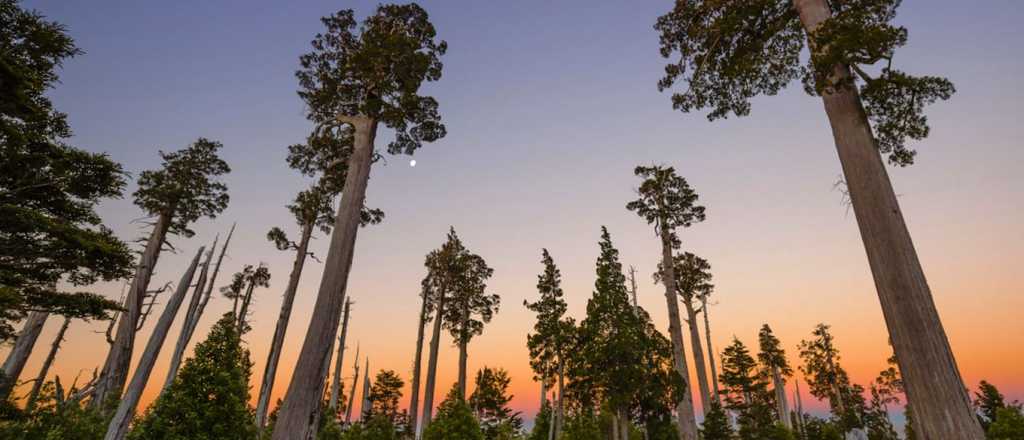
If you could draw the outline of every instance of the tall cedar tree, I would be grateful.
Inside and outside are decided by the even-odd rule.
[[[681,242],[675,230],[681,227],[688,227],[705,219],[704,207],[697,205],[698,196],[685,179],[677,175],[673,167],[653,166],[637,166],[633,173],[643,180],[637,191],[639,198],[627,204],[627,209],[635,212],[655,227],[655,232],[660,238],[662,250],[661,266],[669,319],[669,331],[673,346],[673,354],[676,369],[687,385],[687,391],[677,405],[677,417],[681,438],[685,440],[697,440],[697,428],[692,399],[692,387],[689,381],[689,374],[682,335],[681,322],[676,296],[677,288],[672,255],[674,250],[680,248]],[[704,376],[700,390],[704,408],[707,408],[708,396],[706,374],[703,369],[703,360],[696,363],[698,374]]]
[[[441,124],[436,99],[417,94],[424,81],[435,81],[440,78],[442,66],[440,59],[448,47],[444,41],[435,41],[436,32],[425,10],[415,3],[403,5],[381,5],[358,27],[353,10],[342,10],[321,20],[327,29],[314,38],[312,51],[300,57],[301,70],[297,72],[301,90],[299,94],[309,108],[307,117],[324,130],[352,130],[353,142],[352,153],[348,156],[342,200],[339,207],[315,307],[273,435],[274,440],[282,440],[295,436],[308,437],[309,420],[317,415],[320,389],[324,381],[323,359],[329,356],[342,310],[357,232],[373,157],[378,123],[394,129],[394,139],[387,148],[391,154],[411,154],[424,142],[432,142],[444,136],[446,128]]]
[[[454,285],[453,275],[460,271],[460,265],[464,256],[467,252],[455,230],[451,228],[448,233],[446,242],[438,249],[434,250],[427,254],[424,264],[427,269],[427,274],[422,283],[423,293],[434,314],[431,343],[429,349],[426,381],[424,387],[423,415],[417,429],[418,438],[432,418],[437,366],[442,326],[448,300]]]
[[[233,301],[233,312],[236,317],[236,324],[242,333],[248,332],[249,327],[246,321],[248,313],[248,308],[256,287],[269,287],[269,283],[271,276],[268,269],[261,263],[257,268],[250,265],[245,265],[241,271],[234,274],[231,283],[221,289],[225,297]]]
[[[561,286],[561,274],[547,249],[542,249],[543,274],[538,275],[537,289],[541,297],[533,303],[524,300],[524,306],[537,314],[537,320],[534,326],[534,333],[527,334],[527,344],[530,354],[530,363],[535,379],[546,385],[557,384],[554,410],[549,419],[552,438],[558,438],[564,421],[564,391],[566,360],[570,355],[576,325],[574,319],[565,317],[567,306]]]
[[[399,401],[402,396],[402,389],[404,382],[397,373],[392,370],[382,370],[376,376],[367,399],[370,404],[368,411],[368,418],[381,417],[390,421],[392,425],[396,424],[399,420]]]
[[[484,435],[479,423],[465,399],[460,393],[458,385],[454,384],[444,401],[439,405],[437,417],[423,430],[422,440],[485,440]]]
[[[485,324],[490,322],[499,309],[500,297],[496,294],[488,294],[486,281],[493,275],[493,271],[481,256],[467,251],[457,257],[459,262],[455,267],[459,270],[450,274],[451,288],[446,307],[441,315],[444,328],[449,331],[459,349],[458,386],[462,395],[466,395],[467,382],[468,345],[473,337],[481,334]]]
[[[665,75],[657,85],[662,91],[684,82],[686,90],[672,95],[673,107],[686,112],[710,108],[709,120],[750,114],[752,97],[776,94],[799,76],[808,95],[821,97],[830,123],[850,200],[856,216],[891,339],[906,381],[907,394],[923,437],[980,440],[984,435],[970,408],[970,402],[881,155],[887,153],[889,162],[900,167],[912,164],[915,153],[905,142],[922,140],[930,133],[923,107],[950,97],[956,89],[945,77],[913,76],[893,67],[894,51],[908,42],[908,29],[892,24],[901,0],[760,0],[737,2],[702,0],[677,0],[673,9],[656,21],[662,57],[680,57],[665,67]],[[802,66],[801,57],[806,42],[810,56]]]
[[[64,61],[81,53],[61,24],[45,20],[39,13],[22,9],[15,0],[0,0],[0,183],[0,342],[10,342],[15,336],[14,323],[31,314],[33,319],[27,321],[20,339],[3,366],[6,378],[0,377],[0,399],[8,396],[21,373],[48,313],[78,318],[106,318],[109,310],[119,308],[118,304],[95,294],[57,289],[60,280],[71,287],[129,277],[133,260],[130,248],[102,224],[94,208],[103,199],[121,197],[126,181],[126,174],[120,165],[105,155],[85,151],[64,143],[72,134],[65,115],[56,110],[46,94],[59,80],[57,71]]]
[[[511,379],[507,371],[500,368],[490,368],[485,366],[477,372],[475,379],[475,389],[468,401],[470,407],[478,419],[485,437],[491,439],[512,438],[507,434],[520,432],[523,423],[519,412],[515,412],[507,406],[514,396],[507,394]]]
[[[129,436],[131,440],[158,439],[164,440],[207,439],[228,439],[251,440],[257,433],[249,406],[249,383],[252,365],[248,350],[243,347],[234,315],[229,313],[223,316],[212,329],[207,339],[196,346],[194,356],[186,360],[176,380],[153,404],[135,425]]]
[[[229,167],[217,154],[222,147],[221,143],[203,138],[199,139],[187,148],[169,153],[159,152],[163,161],[161,169],[143,171],[138,178],[138,188],[134,194],[136,204],[148,214],[156,219],[124,302],[124,310],[120,315],[115,338],[104,364],[92,401],[97,406],[119,398],[125,383],[134,346],[134,340],[145,294],[158,259],[169,234],[190,237],[194,234],[189,228],[190,224],[204,216],[213,218],[227,207],[229,199],[226,185],[217,179],[230,171]]]
[[[792,376],[793,372],[780,341],[774,334],[768,324],[764,324],[759,332],[759,348],[758,357],[761,367],[761,375],[771,382],[775,407],[776,419],[786,427],[792,429],[785,388],[786,378]]]
[[[801,341],[799,348],[803,365],[799,367],[809,387],[810,393],[817,398],[829,402],[831,411],[841,429],[845,432],[863,426],[862,417],[864,407],[863,388],[850,382],[848,375],[840,364],[840,354],[836,347],[828,325],[819,324],[812,333],[813,339]]]
[[[722,370],[720,379],[723,389],[725,408],[737,413],[738,434],[741,439],[755,439],[764,438],[766,433],[770,432],[775,421],[767,382],[763,376],[758,374],[758,365],[744,344],[734,337],[733,342],[723,350],[721,366]]]

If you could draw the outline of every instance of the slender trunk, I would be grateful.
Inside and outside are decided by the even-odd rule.
[[[26,411],[30,412],[34,407],[43,384],[52,365],[71,320],[69,317],[65,317],[61,327],[56,336],[49,352],[32,387],[27,400]]]
[[[558,388],[558,396],[556,416],[557,416],[557,422],[555,428],[555,433],[554,438],[556,439],[561,436],[564,424],[564,405],[563,401],[564,395],[564,365],[560,363],[559,369]]]
[[[337,407],[341,392],[342,383],[341,378],[347,333],[350,313],[351,299],[349,298],[346,302],[343,314],[342,330],[338,342],[337,358],[331,390],[329,406],[333,411],[337,411]]]
[[[355,130],[354,149],[348,163],[348,170],[329,249],[324,266],[323,276],[311,320],[271,439],[280,440],[311,437],[308,422],[316,416],[316,394],[325,378],[317,376],[324,358],[331,355],[329,348],[334,338],[345,297],[348,277],[350,272],[356,238],[373,156],[373,146],[377,125],[377,121],[364,117],[352,118]]]
[[[708,304],[706,296],[701,296],[702,308],[702,312],[704,320],[705,330],[706,345],[708,352],[708,358],[711,376],[710,381],[713,388],[713,397],[715,401],[720,403],[720,394],[718,384],[718,377],[715,358],[716,354],[712,346],[710,332]]]
[[[790,429],[792,429],[792,424],[789,418],[788,404],[785,389],[785,383],[777,366],[772,366],[772,376],[776,402],[776,407],[780,421],[785,426]]]
[[[120,402],[113,418],[110,422],[104,440],[121,440],[126,436],[131,419],[154,366],[160,351],[176,315],[188,290],[204,249],[201,246],[179,283],[174,294],[169,300],[149,339],[124,396]]]
[[[703,350],[698,329],[697,315],[692,302],[692,298],[684,298],[683,302],[688,317],[687,322],[690,336],[692,351],[699,388],[701,394],[702,414],[705,415],[709,409],[711,401],[707,375]]]
[[[196,313],[191,322],[189,333],[189,340],[193,334],[203,313],[205,308],[211,297],[221,265],[223,259],[234,231],[236,224],[233,224],[230,230],[224,245],[223,245],[213,272],[207,284],[207,287]]]
[[[371,403],[369,398],[370,390],[370,376],[369,361],[367,357],[365,364],[365,369],[362,394],[363,398],[361,406],[361,420],[366,421],[370,412]]]
[[[301,275],[308,252],[308,246],[313,228],[313,224],[307,224],[303,226],[300,240],[297,247],[295,259],[290,277],[284,293],[281,308],[272,340],[270,350],[262,379],[255,415],[257,426],[261,428],[265,426],[278,366],[289,321]]]
[[[432,337],[428,357],[427,376],[424,391],[424,399],[422,420],[415,438],[419,439],[423,431],[431,421],[433,410],[433,403],[436,379],[436,371],[438,359],[438,353],[439,347],[446,295],[446,288],[442,288],[439,296],[432,333]]]
[[[316,395],[318,396],[316,400],[314,418],[313,416],[310,420],[309,432],[313,439],[318,435],[317,430],[320,425],[320,418],[322,411],[323,402],[326,397],[327,385],[327,380],[330,376],[329,375],[331,357],[330,355],[325,357],[319,375],[325,379],[321,384]],[[329,354],[333,352],[334,342],[334,338],[332,338],[331,343],[327,350]]]
[[[246,321],[248,310],[256,284],[255,278],[249,282],[249,283],[242,301],[241,303],[241,307],[238,313],[236,326],[240,334],[246,331],[247,322]]]
[[[196,314],[197,313],[207,278],[209,266],[213,257],[217,242],[216,238],[202,266],[192,294],[173,354],[163,388],[161,393],[165,390],[173,383],[180,365],[191,335],[189,331],[192,322],[197,319]]]
[[[554,404],[549,407],[549,413],[548,440],[554,440],[555,436],[556,415],[555,413]],[[542,380],[541,384],[542,385],[541,402],[541,409],[547,403],[546,396],[546,385]]]
[[[351,419],[352,408],[354,405],[354,399],[356,392],[356,384],[358,383],[359,375],[359,347],[357,344],[357,350],[354,365],[354,372],[351,389],[348,402],[345,413],[345,424],[349,424]]]
[[[924,439],[983,439],[983,432],[973,410],[912,241],[857,91],[854,87],[841,87],[823,92],[822,98],[832,129],[850,198],[864,244],[890,337],[905,385],[908,402],[914,407],[917,426]],[[826,0],[794,0],[793,3],[808,34],[813,34],[818,25],[832,17]],[[835,65],[832,81],[848,81],[851,76],[848,66]]]
[[[469,311],[469,305],[465,303],[461,327],[461,334],[459,340],[459,353],[458,376],[458,386],[461,397],[464,401],[467,397],[467,372],[468,350],[468,333],[467,326]]]
[[[629,440],[629,431],[630,423],[627,416],[624,410],[620,408],[618,412],[617,416],[620,421],[619,423],[620,429],[621,434],[620,435],[621,440]]]
[[[611,440],[619,440],[619,428],[618,423],[619,421],[617,413],[610,416],[612,426],[611,427]]]
[[[171,222],[171,216],[167,214],[159,214],[139,263],[131,286],[126,296],[124,310],[120,315],[114,342],[111,346],[95,388],[91,405],[101,407],[109,402],[120,398],[127,378],[138,324],[145,295]]]
[[[802,400],[799,385],[799,380],[795,380],[795,402],[797,415],[797,419],[799,426],[800,431],[803,432],[805,423],[804,422],[804,414],[802,406]]]
[[[48,317],[49,312],[29,312],[22,330],[19,334],[14,346],[3,364],[3,376],[0,380],[0,399],[4,399],[10,396],[16,386],[21,375]]]
[[[698,435],[692,400],[692,388],[689,375],[681,329],[681,323],[676,292],[676,282],[672,257],[669,232],[666,228],[662,227],[660,232],[662,243],[662,280],[666,290],[665,293],[669,318],[669,330],[673,347],[673,358],[675,370],[681,377],[685,385],[685,389],[676,407],[680,439],[685,440],[697,440]]]
[[[410,423],[413,432],[418,432],[419,417],[419,398],[423,344],[425,335],[425,330],[427,315],[428,297],[424,292],[419,319],[419,324],[417,334],[417,338],[413,369],[413,374],[411,384],[411,396],[408,422]]]

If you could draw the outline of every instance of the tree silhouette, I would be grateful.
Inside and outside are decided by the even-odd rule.
[[[785,389],[786,378],[791,376],[793,372],[786,358],[785,351],[781,346],[781,342],[774,334],[768,324],[764,324],[759,332],[759,352],[757,356],[762,368],[762,376],[771,381],[773,390],[777,420],[788,428],[792,429]]]
[[[446,308],[440,312],[443,326],[455,340],[459,350],[458,385],[462,394],[466,395],[467,379],[468,344],[474,336],[482,334],[484,325],[490,322],[499,309],[500,297],[496,294],[488,294],[486,282],[493,274],[493,269],[489,267],[483,258],[464,249],[462,253],[456,255],[457,263],[452,267],[458,270],[447,275],[452,282]]]
[[[814,338],[800,342],[800,356],[804,363],[800,368],[808,384],[810,393],[819,399],[828,401],[839,426],[846,432],[863,426],[862,416],[864,409],[863,388],[850,382],[848,375],[840,364],[840,355],[830,331],[830,327],[824,324],[818,324],[812,334]]]
[[[508,394],[508,390],[511,380],[506,370],[499,368],[493,369],[485,366],[476,373],[474,391],[467,402],[479,421],[485,438],[492,439],[511,438],[502,436],[511,433],[518,433],[522,428],[522,421],[519,413],[512,410],[507,406],[514,396]]]

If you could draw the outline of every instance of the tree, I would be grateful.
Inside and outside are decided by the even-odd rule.
[[[668,59],[678,53],[680,58],[667,65],[658,86],[663,91],[682,81],[688,89],[672,96],[673,107],[686,112],[710,108],[710,120],[750,114],[750,99],[759,95],[774,95],[800,75],[807,93],[821,98],[831,125],[849,196],[861,233],[885,319],[922,435],[926,438],[982,439],[983,433],[973,414],[954,358],[881,155],[888,154],[889,162],[903,167],[912,163],[915,153],[905,142],[923,140],[929,132],[924,106],[951,97],[955,89],[947,79],[933,76],[913,76],[893,67],[894,51],[907,42],[907,28],[892,25],[900,0],[762,0],[747,2],[730,2],[677,0],[674,9],[657,20],[662,55]],[[806,42],[811,57],[801,67],[801,54]]]
[[[492,439],[498,439],[503,438],[501,433],[518,432],[523,428],[520,413],[513,411],[507,406],[514,396],[508,394],[508,389],[511,379],[506,370],[499,368],[493,369],[485,366],[477,372],[475,380],[475,389],[468,402],[480,424],[485,438]]]
[[[561,286],[561,274],[547,249],[542,249],[543,274],[538,275],[537,289],[541,297],[533,303],[524,300],[524,306],[537,314],[537,321],[534,326],[534,333],[527,334],[527,343],[530,353],[530,364],[535,374],[534,378],[545,384],[554,384],[557,380],[557,392],[556,403],[553,414],[549,414],[552,424],[548,440],[559,438],[564,420],[564,391],[566,360],[572,345],[576,325],[574,319],[565,317],[567,306]]]
[[[789,409],[785,389],[785,378],[792,376],[793,371],[788,362],[785,352],[779,340],[773,333],[768,324],[764,324],[759,333],[759,348],[758,359],[763,369],[761,374],[771,380],[774,394],[775,407],[777,420],[791,430],[792,424],[789,415]]]
[[[483,440],[485,437],[465,398],[461,395],[457,384],[455,384],[439,407],[437,417],[423,430],[423,440]]]
[[[988,431],[990,426],[997,420],[999,410],[1007,406],[1004,397],[995,386],[983,380],[979,384],[979,388],[975,395],[974,405],[977,409],[979,418],[984,429]]]
[[[203,293],[206,288],[206,284],[209,272],[209,267],[213,257],[219,237],[214,242],[210,248],[207,256],[203,263],[198,277],[195,284],[181,329],[172,354],[172,358],[164,384],[164,389],[170,386],[176,375],[186,348],[191,338],[193,329],[192,323],[198,319],[201,313],[200,306],[203,302]]]
[[[989,427],[987,433],[987,438],[993,440],[1010,440],[1024,438],[1024,414],[1020,406],[1009,406],[999,409],[997,412],[995,421]]]
[[[533,427],[530,432],[526,437],[526,440],[550,440],[551,433],[553,432],[554,412],[550,401],[544,400],[534,419]]]
[[[887,361],[888,367],[879,373],[875,380],[869,387],[870,399],[865,414],[865,424],[869,439],[876,440],[886,440],[899,438],[889,418],[889,405],[900,403],[899,395],[905,394],[894,354]],[[907,414],[906,427],[910,425],[909,406],[904,409]]]
[[[680,227],[688,227],[705,219],[704,207],[697,205],[698,196],[685,179],[677,175],[673,167],[653,166],[649,167],[637,166],[633,173],[644,180],[638,190],[639,198],[627,204],[627,209],[635,212],[655,227],[655,232],[660,238],[662,247],[661,276],[666,289],[665,294],[669,317],[669,331],[673,345],[673,354],[677,371],[688,387],[677,407],[678,421],[681,439],[697,440],[697,427],[694,414],[689,376],[682,336],[681,323],[676,297],[677,291],[672,252],[680,247],[681,243],[675,230]],[[700,389],[703,405],[707,409],[708,397],[706,376]],[[698,374],[703,373],[703,362],[697,362]]]
[[[804,363],[800,368],[805,377],[810,393],[819,399],[828,401],[832,413],[840,427],[846,432],[863,426],[862,415],[864,411],[863,390],[860,386],[851,384],[848,375],[839,363],[840,355],[827,324],[819,324],[812,333],[813,339],[800,341],[800,356]]]
[[[672,411],[683,393],[687,392],[683,381],[674,368],[671,342],[656,329],[647,311],[638,307],[636,311],[642,335],[638,345],[642,354],[641,372],[642,378],[637,386],[630,414],[643,426],[644,440],[669,440],[678,439],[679,435],[672,417]]]
[[[404,385],[404,383],[397,373],[392,370],[382,370],[377,374],[369,393],[368,400],[371,404],[368,412],[371,417],[382,417],[395,424],[399,415],[399,411],[398,407],[402,394],[401,390]]]
[[[721,374],[720,379],[723,389],[725,408],[734,411],[738,414],[739,435],[740,439],[752,439],[766,437],[766,433],[773,427],[774,419],[765,377],[759,373],[757,363],[743,343],[734,336],[732,344],[725,348],[722,355]]]
[[[717,401],[712,401],[711,406],[705,417],[702,427],[701,434],[701,438],[705,440],[730,440],[734,438],[734,433],[732,427],[728,418],[721,406]]]
[[[236,317],[236,324],[242,333],[248,332],[249,327],[246,321],[248,314],[248,309],[252,299],[254,291],[256,287],[269,287],[269,283],[271,276],[268,269],[261,262],[256,268],[251,265],[245,265],[242,270],[234,275],[230,284],[221,289],[222,293],[229,299],[233,300],[233,312]]]
[[[0,423],[0,439],[8,440],[35,439],[94,439],[101,438],[106,429],[106,418],[99,410],[82,405],[81,396],[83,390],[74,383],[67,389],[63,386],[58,376],[54,380],[43,385],[33,408],[12,417],[5,416]]]
[[[229,167],[216,153],[222,148],[221,143],[201,138],[185,149],[169,153],[159,152],[163,161],[161,169],[143,171],[138,178],[138,188],[134,194],[136,204],[149,215],[157,217],[136,270],[134,278],[125,298],[124,311],[120,315],[115,338],[105,361],[93,398],[93,403],[99,405],[120,397],[127,377],[137,327],[145,294],[158,259],[168,235],[190,237],[195,234],[188,228],[190,224],[202,217],[214,217],[225,209],[229,200],[226,185],[217,178],[231,171]]]
[[[430,300],[429,275],[421,283],[421,307],[417,330],[417,339],[413,367],[413,371],[411,387],[411,395],[409,407],[409,418],[410,426],[415,435],[419,435],[419,396],[422,364],[423,344],[424,342],[426,323],[432,319],[433,304]]]
[[[313,40],[313,51],[300,57],[301,69],[297,73],[301,89],[299,94],[309,109],[307,117],[319,126],[319,130],[351,131],[353,138],[352,153],[348,156],[342,201],[339,207],[315,307],[273,437],[280,440],[308,431],[308,420],[316,411],[318,392],[323,383],[322,359],[328,357],[340,316],[371,165],[378,125],[382,123],[394,130],[395,136],[387,150],[393,154],[411,154],[424,142],[431,142],[444,136],[445,130],[440,120],[435,99],[417,94],[423,81],[437,81],[441,75],[440,57],[446,51],[446,43],[435,41],[436,32],[425,10],[414,3],[405,5],[380,5],[372,16],[366,18],[358,32],[353,10],[342,10],[321,20],[327,29]]]
[[[346,346],[348,327],[352,302],[350,297],[346,301],[342,321],[342,329],[338,341],[338,347],[334,372],[334,376],[330,391],[329,408],[337,413],[339,402],[343,400],[342,379],[343,362]]]
[[[256,434],[252,412],[247,405],[252,364],[247,350],[242,347],[241,337],[234,314],[228,313],[223,316],[211,330],[207,339],[196,346],[194,356],[186,360],[173,384],[161,395],[138,421],[128,437],[133,440],[156,439],[240,439],[251,440]]]
[[[493,274],[493,269],[489,267],[483,258],[467,250],[456,256],[458,262],[454,267],[458,270],[449,274],[450,285],[448,303],[441,316],[443,327],[447,329],[455,340],[459,350],[459,364],[458,383],[461,394],[466,395],[467,375],[468,345],[473,337],[482,334],[484,325],[489,322],[498,311],[501,298],[496,294],[488,294],[486,282]]]

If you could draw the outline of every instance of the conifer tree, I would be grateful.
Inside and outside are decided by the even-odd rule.
[[[712,401],[711,407],[705,416],[702,426],[701,437],[704,440],[732,440],[734,437],[734,432],[728,417],[722,408],[718,401]]]
[[[978,391],[975,394],[974,406],[977,408],[978,416],[984,428],[987,432],[989,428],[997,419],[999,410],[1007,407],[1004,396],[995,386],[984,380],[979,383]]]
[[[426,325],[432,318],[434,305],[431,300],[430,293],[429,281],[430,274],[422,281],[420,294],[421,300],[421,307],[417,330],[417,339],[413,365],[413,373],[411,383],[411,394],[409,408],[409,418],[410,426],[414,433],[418,435],[420,393],[421,385],[423,345],[424,341]]]
[[[800,368],[808,384],[810,393],[819,399],[828,401],[833,415],[836,419],[838,425],[844,432],[863,427],[862,416],[864,411],[863,388],[850,382],[848,375],[840,364],[840,354],[836,347],[828,325],[819,324],[812,333],[814,339],[801,341],[800,346],[800,356],[804,363]]]
[[[672,253],[681,246],[681,242],[675,230],[681,227],[685,228],[705,219],[704,207],[697,205],[698,196],[685,179],[677,175],[673,167],[653,166],[649,167],[637,166],[633,173],[644,180],[637,191],[640,198],[627,204],[627,209],[635,212],[655,227],[655,232],[660,238],[662,250],[661,267],[669,318],[669,331],[673,346],[673,353],[676,369],[687,385],[686,391],[677,407],[677,415],[681,440],[697,440],[697,429],[692,400],[692,388],[689,383],[689,373],[686,359],[677,300],[677,290]],[[700,390],[704,408],[707,408],[708,396],[706,376]],[[695,363],[699,374],[704,376],[703,361]]]
[[[915,152],[905,143],[924,139],[930,133],[923,107],[951,97],[955,88],[945,77],[911,75],[893,65],[895,50],[907,43],[908,30],[893,23],[900,0],[764,0],[741,2],[724,2],[708,0],[677,0],[673,9],[656,21],[662,57],[680,57],[666,66],[658,87],[663,91],[683,82],[687,90],[672,95],[673,107],[686,112],[710,108],[710,120],[750,114],[752,97],[776,94],[800,76],[809,95],[820,96],[833,133],[847,191],[860,231],[890,336],[924,437],[981,440],[983,433],[970,408],[968,396],[882,158],[885,153],[893,165],[904,166],[913,163]],[[810,55],[804,64],[801,59],[805,45]]]
[[[781,343],[772,331],[768,324],[764,324],[759,332],[759,348],[758,359],[762,368],[762,375],[771,381],[773,390],[777,420],[791,430],[792,425],[789,415],[789,409],[785,389],[785,378],[790,377],[793,372],[786,358],[785,350],[781,347]]]
[[[192,323],[199,319],[203,293],[207,286],[206,285],[209,273],[209,267],[213,257],[219,236],[210,248],[207,256],[201,266],[201,270],[193,288],[193,292],[186,310],[186,314],[177,339],[168,371],[164,384],[164,390],[172,383],[179,367],[186,348],[192,336]]]
[[[732,344],[723,350],[720,381],[723,387],[725,408],[734,411],[738,414],[739,437],[743,439],[763,438],[770,431],[774,423],[774,419],[766,382],[763,376],[758,374],[758,365],[744,344],[734,337]]]
[[[317,412],[317,395],[323,383],[322,359],[329,356],[341,312],[372,161],[378,125],[382,123],[394,130],[394,139],[387,148],[391,154],[411,154],[424,142],[431,142],[444,136],[446,128],[441,124],[435,99],[417,94],[423,82],[439,80],[442,67],[440,59],[448,46],[442,41],[435,41],[436,32],[426,13],[418,4],[379,5],[373,15],[366,18],[359,29],[352,9],[342,10],[321,20],[327,28],[313,40],[313,50],[300,58],[301,69],[297,73],[301,89],[299,93],[309,109],[307,117],[319,126],[318,133],[350,131],[353,137],[352,152],[348,157],[342,200],[335,218],[335,224],[313,315],[296,364],[273,437],[282,440],[310,430],[307,421]]]
[[[539,409],[537,414],[534,419],[533,426],[530,432],[526,437],[526,440],[550,440],[551,436],[554,413],[551,401],[545,400]]]
[[[197,345],[193,356],[185,361],[175,381],[153,404],[135,425],[129,436],[132,440],[226,439],[251,440],[257,433],[248,403],[249,397],[249,382],[252,366],[248,351],[242,345],[235,316],[229,312],[223,316],[211,330],[206,340]]]
[[[565,317],[567,306],[561,286],[561,274],[554,262],[547,249],[542,249],[543,274],[538,275],[537,289],[541,297],[534,303],[523,300],[526,307],[537,314],[537,321],[534,325],[534,333],[527,334],[527,343],[530,353],[530,364],[536,379],[545,384],[557,383],[556,400],[553,413],[549,415],[552,422],[550,440],[558,438],[561,431],[560,427],[564,422],[564,391],[566,363],[572,344],[575,331],[575,320]]]
[[[705,301],[715,287],[711,283],[710,264],[704,259],[689,252],[681,254],[676,254],[673,258],[674,267],[673,272],[676,277],[676,289],[686,312],[691,345],[700,390],[702,398],[702,410],[706,411],[710,408],[711,388],[708,382],[716,382],[714,377],[708,378],[704,367],[705,361],[698,328],[697,313],[702,312],[704,308],[698,308],[697,301]],[[654,279],[660,282],[663,270],[659,262],[659,271],[654,274]],[[717,384],[713,389],[717,390]]]
[[[455,340],[459,350],[458,385],[462,394],[466,395],[467,379],[468,345],[474,336],[482,334],[484,325],[489,322],[498,311],[501,298],[496,294],[488,294],[486,282],[494,273],[482,257],[467,250],[458,256],[457,271],[450,274],[451,285],[450,294],[441,318],[444,326]]]
[[[120,398],[127,376],[133,349],[136,330],[141,313],[143,301],[158,258],[166,242],[168,235],[190,237],[194,234],[189,228],[190,224],[202,217],[214,217],[226,208],[229,200],[226,185],[217,179],[230,171],[229,167],[217,154],[222,147],[221,143],[203,138],[199,139],[187,148],[169,153],[159,152],[163,161],[161,169],[144,171],[139,175],[138,188],[134,194],[136,204],[149,215],[156,218],[151,233],[137,267],[134,278],[125,298],[124,312],[120,313],[114,340],[106,359],[92,401],[95,406],[105,404],[108,400]]]
[[[270,275],[269,270],[262,262],[256,267],[249,265],[245,265],[242,270],[234,275],[230,284],[221,289],[224,296],[233,301],[233,312],[236,317],[236,324],[243,334],[249,330],[247,322],[248,309],[251,302],[256,287],[269,287]]]
[[[458,385],[454,384],[444,401],[439,405],[437,417],[423,430],[423,440],[481,440],[485,439],[479,424],[466,400],[460,393]]]
[[[477,372],[475,379],[475,389],[468,401],[469,405],[479,422],[485,438],[494,439],[502,438],[502,433],[519,432],[522,427],[522,421],[519,413],[507,407],[513,396],[507,393],[511,380],[506,370],[499,368],[490,368],[485,366]]]

